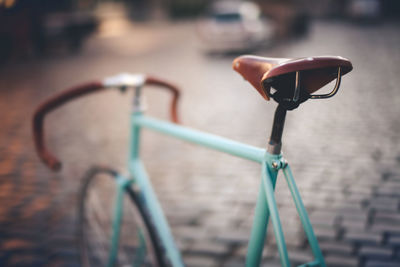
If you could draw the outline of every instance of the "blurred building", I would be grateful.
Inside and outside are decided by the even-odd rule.
[[[138,21],[144,21],[155,18],[172,19],[193,18],[205,13],[209,5],[218,1],[208,0],[56,0],[0,0],[0,63],[8,58],[23,57],[44,53],[55,46],[62,46],[71,51],[78,51],[88,36],[96,29],[98,22],[95,12],[96,7],[104,3],[115,2],[124,5],[131,19]],[[264,15],[275,21],[277,26],[277,38],[284,38],[295,35],[301,35],[307,32],[310,19],[314,17],[323,18],[338,18],[378,21],[385,19],[400,19],[400,1],[396,0],[253,0],[259,4]]]
[[[400,1],[394,0],[280,0],[258,0],[257,2],[261,3],[265,5],[278,5],[276,4],[295,7],[298,9],[306,10],[310,14],[313,16],[322,17],[346,17],[350,15],[352,7],[356,5],[372,8],[374,6],[376,6],[383,17],[394,18],[399,18],[400,10]]]
[[[4,61],[8,58],[25,57],[35,54],[44,54],[51,46],[58,45],[62,45],[72,51],[78,50],[82,45],[86,37],[95,30],[97,22],[95,16],[90,12],[96,3],[94,0],[59,0],[55,1],[49,0],[9,0],[7,1],[1,1],[0,10],[0,62]]]

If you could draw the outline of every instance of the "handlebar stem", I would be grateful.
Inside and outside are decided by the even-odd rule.
[[[135,92],[134,90],[133,108],[133,112],[142,112],[145,110],[145,106],[143,102],[142,91],[142,86],[140,85],[134,88]]]
[[[122,73],[117,75],[108,77],[103,80],[103,83],[104,87],[119,87],[117,88],[124,87],[133,87],[135,88],[139,86],[141,87],[145,84],[146,80],[146,75],[142,74],[136,74]]]

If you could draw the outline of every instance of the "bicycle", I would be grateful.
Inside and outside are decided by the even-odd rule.
[[[75,98],[107,88],[118,88],[124,92],[128,87],[135,90],[131,122],[132,132],[128,166],[129,176],[124,176],[111,168],[105,167],[94,167],[89,170],[84,178],[79,201],[79,231],[78,235],[81,252],[81,261],[83,266],[169,266],[180,267],[184,266],[180,253],[175,244],[167,222],[141,160],[139,152],[141,129],[145,128],[206,147],[259,163],[261,167],[261,183],[256,204],[253,225],[251,232],[246,259],[246,266],[250,267],[259,266],[266,236],[267,225],[270,216],[282,266],[291,266],[277,208],[274,192],[278,171],[282,170],[289,188],[312,252],[314,260],[299,266],[326,266],[324,259],[288,163],[283,157],[281,151],[283,130],[287,111],[295,109],[308,99],[325,99],[334,96],[339,89],[342,76],[352,70],[352,63],[345,58],[330,56],[293,59],[267,58],[252,56],[240,56],[233,61],[233,68],[255,87],[265,100],[274,99],[278,104],[274,118],[272,130],[266,149],[255,147],[210,134],[185,127],[178,124],[177,104],[180,94],[177,86],[158,78],[141,74],[123,74],[107,78],[102,81],[88,83],[65,91],[49,99],[39,106],[33,117],[33,127],[34,139],[38,155],[50,169],[57,171],[61,169],[61,163],[46,147],[44,135],[44,118],[49,112]],[[170,91],[173,95],[170,112],[172,122],[163,121],[144,115],[141,96],[143,85],[155,85]],[[318,90],[336,79],[336,83],[332,91],[326,94],[313,94]],[[115,192],[114,202],[106,201],[103,196]]]

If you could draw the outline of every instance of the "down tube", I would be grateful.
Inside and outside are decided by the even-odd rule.
[[[139,148],[140,130],[139,126],[135,125],[134,124],[132,134],[132,140],[129,165],[129,170],[134,178],[134,182],[138,184],[142,192],[143,200],[146,205],[158,232],[160,238],[166,250],[169,259],[174,267],[184,267],[183,262],[179,251],[176,246],[167,221],[153,189],[150,181],[143,165],[139,157]]]
[[[115,265],[117,257],[118,252],[118,248],[120,237],[121,222],[123,217],[123,198],[125,193],[125,189],[130,183],[132,181],[121,176],[117,175],[116,178],[117,188],[117,192],[114,205],[114,212],[112,232],[112,236],[110,248],[109,260],[107,266],[111,267]]]

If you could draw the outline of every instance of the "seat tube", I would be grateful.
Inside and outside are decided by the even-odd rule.
[[[251,234],[246,259],[246,266],[251,267],[260,266],[264,245],[270,213],[266,200],[266,195],[262,180],[261,182],[256,205],[255,212]],[[276,170],[269,173],[269,177],[274,190],[276,184],[277,174]],[[269,171],[265,163],[262,164],[263,173]]]
[[[287,250],[283,232],[280,220],[277,206],[276,201],[274,194],[274,188],[272,183],[270,174],[272,170],[272,163],[276,163],[279,164],[276,160],[272,160],[272,162],[267,161],[265,166],[264,164],[262,179],[262,185],[265,191],[266,200],[270,214],[278,250],[280,256],[281,266],[285,267],[289,267],[290,263]]]
[[[259,266],[261,259],[265,240],[269,217],[273,212],[273,217],[272,219],[276,238],[281,259],[284,266],[289,266],[288,258],[286,249],[286,245],[284,240],[274,195],[275,186],[279,168],[272,167],[272,165],[281,162],[281,140],[285,122],[286,112],[287,110],[279,104],[275,112],[273,125],[270,138],[268,143],[267,152],[262,163],[262,177],[255,212],[252,230],[246,260],[246,266],[249,267]]]

